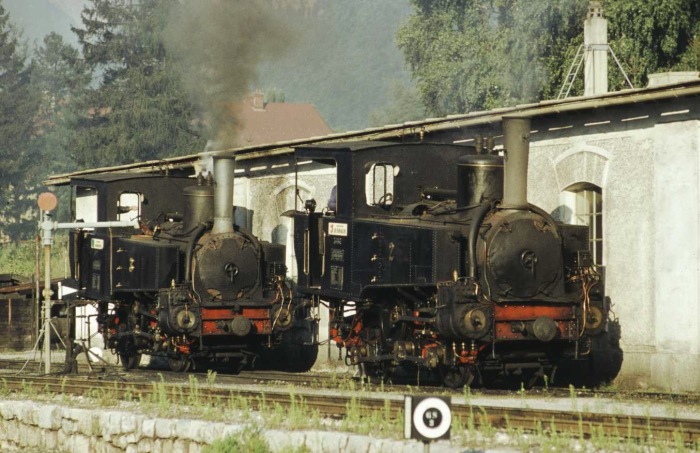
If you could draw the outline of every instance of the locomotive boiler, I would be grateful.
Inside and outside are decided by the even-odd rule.
[[[315,200],[308,200],[295,214],[295,247],[299,272],[298,291],[311,304],[328,304],[330,311],[329,335],[345,355],[346,364],[359,366],[367,376],[390,377],[398,369],[428,369],[437,373],[448,387],[515,381],[529,385],[540,379],[591,386],[614,379],[621,367],[622,352],[619,346],[619,324],[610,316],[610,299],[605,295],[604,272],[592,264],[587,226],[561,224],[545,211],[527,202],[526,183],[530,127],[528,118],[510,118],[504,121],[503,155],[463,145],[415,143],[353,142],[297,148],[296,161],[336,166],[335,206],[320,210]]]
[[[270,366],[285,370],[306,371],[315,363],[317,352],[315,341],[316,322],[310,315],[310,307],[297,302],[286,279],[285,246],[262,241],[234,223],[233,198],[235,162],[233,158],[214,156],[213,175],[202,173],[196,178],[173,175],[108,174],[73,178],[71,184],[76,204],[76,217],[86,220],[139,220],[140,229],[78,230],[71,235],[72,271],[80,299],[96,301],[97,321],[107,347],[115,351],[126,369],[136,367],[143,353],[165,357],[174,371],[187,371],[196,359],[226,361],[235,369],[245,366]]]

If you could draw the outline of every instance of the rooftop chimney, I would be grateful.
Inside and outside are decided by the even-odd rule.
[[[253,99],[253,109],[257,111],[263,111],[265,108],[264,100],[262,91],[258,89],[254,92]]]
[[[606,93],[608,92],[608,58],[607,21],[603,16],[603,12],[600,1],[589,1],[589,7],[588,14],[584,24],[585,67],[584,68],[584,95],[588,96]]]

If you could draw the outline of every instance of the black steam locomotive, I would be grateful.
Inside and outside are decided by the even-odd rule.
[[[296,149],[296,160],[336,166],[337,184],[330,207],[322,209],[311,199],[294,216],[295,247],[299,270],[298,291],[312,305],[327,303],[330,309],[330,336],[346,353],[346,363],[360,366],[368,376],[390,377],[400,365],[438,371],[448,387],[515,379],[529,384],[544,377],[557,382],[593,385],[614,379],[622,365],[618,323],[610,319],[610,300],[605,295],[603,271],[592,264],[587,227],[559,223],[542,210],[526,201],[526,182],[530,127],[527,119],[507,119],[504,124],[504,157],[473,147],[417,143],[352,142]]]
[[[116,351],[126,369],[137,367],[142,353],[166,357],[172,370],[185,371],[198,359],[228,360],[236,368],[247,365],[269,366],[287,370],[306,371],[314,364],[317,354],[316,333],[317,321],[310,316],[310,307],[297,302],[285,277],[285,246],[261,241],[233,222],[233,184],[235,161],[231,158],[214,158],[214,173],[193,178],[164,175],[112,174],[72,178],[71,183],[75,200],[75,218],[93,222],[138,219],[140,228],[80,229],[71,235],[72,274],[80,299],[97,301],[97,322],[107,347]]]

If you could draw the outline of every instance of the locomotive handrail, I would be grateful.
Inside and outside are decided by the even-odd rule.
[[[326,254],[326,250],[325,243],[327,235],[325,231],[325,229],[322,233],[322,252],[323,250],[321,261],[321,272],[320,276],[323,277],[325,274]]]
[[[304,274],[308,276],[309,274],[310,249],[310,230],[305,228],[304,232],[303,247],[303,270]]]

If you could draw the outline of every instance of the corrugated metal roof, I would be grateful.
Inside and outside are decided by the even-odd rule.
[[[336,141],[359,140],[394,140],[409,136],[500,122],[504,116],[514,115],[532,117],[568,112],[576,112],[604,107],[643,103],[669,99],[700,95],[700,80],[659,87],[624,90],[594,96],[569,98],[560,100],[547,100],[536,103],[494,109],[487,111],[473,112],[379,127],[267,144],[219,150],[212,152],[202,152],[183,156],[110,167],[98,168],[51,176],[45,181],[45,185],[60,185],[67,184],[70,178],[88,174],[116,172],[157,172],[190,167],[204,156],[214,154],[235,155],[238,160],[246,160],[291,153],[296,146]]]

